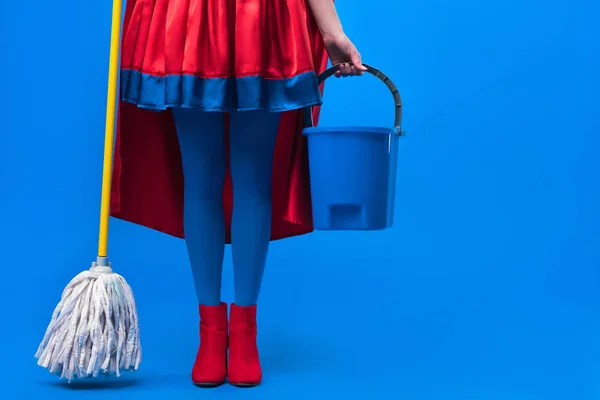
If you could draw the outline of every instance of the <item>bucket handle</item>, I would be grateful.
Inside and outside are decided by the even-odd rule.
[[[396,86],[389,77],[379,70],[367,64],[363,64],[363,65],[368,73],[369,73],[380,79],[389,89],[394,97],[395,105],[395,113],[394,128],[398,136],[405,136],[405,131],[401,128],[402,116],[402,103],[400,93]],[[339,68],[339,64],[335,66],[331,67],[323,72],[317,77],[319,86],[327,79],[335,74]],[[304,112],[305,126],[310,127],[314,126],[313,120],[312,107],[308,107]]]

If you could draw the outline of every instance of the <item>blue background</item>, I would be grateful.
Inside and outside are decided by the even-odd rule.
[[[244,391],[226,385],[214,390],[196,389],[188,380],[197,344],[196,304],[183,242],[127,223],[112,221],[110,254],[116,271],[124,275],[135,290],[143,330],[144,360],[140,371],[113,382],[101,378],[68,386],[37,366],[33,356],[64,285],[94,260],[96,251],[110,16],[110,1],[18,2],[3,0],[0,6],[1,93],[0,146],[2,278],[0,282],[2,359],[0,378],[3,399],[56,398],[200,398],[281,399],[368,398],[456,400],[526,399],[592,400],[600,398],[600,240],[599,139],[600,4],[594,0],[508,0],[500,2],[429,0],[416,1],[340,2],[339,11],[347,31],[367,61],[390,75],[402,91],[408,135],[401,143],[395,228],[379,233],[317,233],[272,245],[260,306],[260,343],[265,377],[262,387]],[[392,125],[393,103],[384,86],[371,77],[329,83],[321,125]],[[232,300],[231,261],[226,261],[224,298]]]

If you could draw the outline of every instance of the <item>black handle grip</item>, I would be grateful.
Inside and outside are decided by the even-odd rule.
[[[400,93],[396,86],[389,77],[379,70],[367,64],[362,64],[366,67],[366,71],[380,79],[389,89],[394,97],[395,107],[395,112],[394,127],[400,137],[405,134],[401,127],[402,119],[402,103]],[[327,79],[335,74],[339,68],[339,64],[326,70],[318,76],[318,85],[322,84]],[[312,113],[312,107],[310,107],[305,110],[305,127],[314,127]]]

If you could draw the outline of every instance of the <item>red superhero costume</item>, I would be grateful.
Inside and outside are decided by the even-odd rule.
[[[272,221],[271,240],[309,233],[313,231],[306,144],[301,132],[303,125],[303,106],[320,104],[320,99],[298,90],[298,80],[306,80],[304,87],[316,86],[316,75],[327,68],[328,57],[319,32],[304,1],[273,1],[259,0],[230,2],[221,0],[129,0],[126,8],[122,39],[121,82],[123,99],[119,104],[118,121],[111,202],[111,216],[183,238],[183,177],[179,145],[170,107],[198,107],[208,111],[251,108],[277,109],[283,110],[276,146],[273,169]],[[226,222],[230,225],[232,209],[232,184],[228,173],[223,196]],[[231,85],[235,85],[238,96],[231,99]],[[256,18],[258,7],[268,8],[259,14],[268,17]],[[174,84],[184,88],[177,91],[169,90]],[[266,97],[276,100],[266,104],[261,100]],[[319,108],[315,107],[313,113],[317,121]],[[172,92],[180,93],[174,98],[168,98]],[[231,240],[228,228],[227,243]]]
[[[313,231],[306,142],[302,135],[305,108],[321,105],[321,91],[316,76],[327,68],[328,55],[306,0],[128,0],[125,13],[121,57],[121,100],[119,105],[111,203],[111,216],[179,237],[184,237],[184,209],[184,176],[179,135],[183,131],[175,125],[173,109],[193,109],[193,113],[210,114],[212,119],[239,117],[243,111],[262,112],[266,115],[281,115],[275,145],[271,183],[271,241]],[[226,375],[231,384],[246,386],[260,383],[262,375],[256,342],[256,303],[232,304],[229,319],[226,304],[208,304],[199,299],[200,323],[200,345],[192,372],[192,381],[198,386],[214,386],[224,382]],[[234,263],[234,270],[249,272],[252,278],[242,280],[257,295],[264,267],[261,252],[256,259]],[[231,174],[228,169],[223,192],[223,209],[226,225],[224,241],[231,244],[233,189]],[[212,267],[216,271],[222,267],[222,262],[213,263],[202,259],[192,265],[192,270],[201,273]],[[221,141],[218,130],[197,124],[194,134],[206,135]],[[202,243],[188,244],[188,250],[206,243],[213,230],[202,230]],[[224,124],[223,140],[229,150],[229,126]],[[210,158],[211,147],[202,147],[205,161]],[[215,225],[222,234],[222,221],[219,216],[210,214],[219,224]],[[243,235],[253,240],[259,232],[249,231]],[[210,289],[220,289],[218,279],[210,283]],[[318,108],[314,108],[313,119],[318,118]],[[236,239],[234,245],[250,241]],[[195,236],[189,230],[186,241]],[[227,150],[227,166],[232,158]],[[205,225],[206,219],[192,226]],[[261,238],[268,244],[268,233]],[[203,169],[209,176],[213,169]]]

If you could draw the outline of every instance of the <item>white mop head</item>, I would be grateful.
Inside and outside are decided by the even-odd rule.
[[[137,371],[141,358],[141,351],[137,312],[132,290],[123,277],[112,272],[111,266],[103,267],[93,263],[92,268],[81,273],[72,280],[64,290],[61,300],[55,309],[45,335],[35,356],[39,365],[67,380],[78,379],[106,374],[120,376],[122,371]]]

